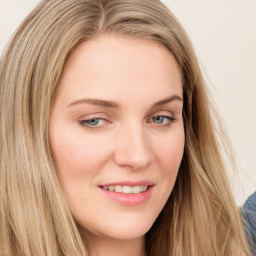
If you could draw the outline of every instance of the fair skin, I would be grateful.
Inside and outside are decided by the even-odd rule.
[[[163,208],[172,191],[183,155],[184,145],[184,131],[182,113],[183,101],[182,80],[178,65],[170,52],[163,46],[155,42],[146,40],[106,35],[82,43],[75,48],[67,62],[60,80],[59,89],[51,112],[49,132],[51,145],[57,166],[58,176],[72,213],[89,245],[90,256],[98,255],[102,256],[131,255],[135,256],[144,255],[144,237]]]

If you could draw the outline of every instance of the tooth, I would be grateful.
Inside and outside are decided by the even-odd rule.
[[[133,187],[132,188],[132,193],[140,193],[140,186],[135,186]]]
[[[137,193],[141,193],[147,190],[148,186],[141,185],[137,186],[124,186],[119,185],[115,186],[103,186],[103,188],[104,190],[113,191],[115,192],[128,194],[132,193],[137,194]]]
[[[120,185],[113,187],[115,188],[115,192],[120,192],[118,193],[122,192],[122,186],[118,186]]]
[[[132,193],[133,190],[132,187],[128,186],[123,186],[122,191],[124,193]]]

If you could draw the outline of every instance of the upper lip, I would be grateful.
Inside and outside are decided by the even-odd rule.
[[[138,185],[150,186],[155,185],[155,183],[151,181],[143,180],[139,180],[141,181],[120,181],[108,183],[103,184],[99,185],[100,187],[107,186],[119,186],[117,185],[124,186],[140,186]]]

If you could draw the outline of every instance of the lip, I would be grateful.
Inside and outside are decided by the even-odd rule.
[[[145,181],[122,181],[110,183],[103,184],[99,186],[98,186],[103,195],[112,200],[120,204],[128,206],[134,206],[142,204],[149,200],[152,194],[153,189],[155,184],[153,182],[144,180]],[[105,190],[104,191],[103,186],[118,186],[116,185],[125,186],[137,186],[141,185],[148,186],[147,190],[143,192],[136,194],[131,193],[129,194],[122,193],[111,191]]]
[[[116,185],[125,186],[140,186],[138,185],[150,186],[155,185],[155,183],[150,181],[144,180],[140,180],[142,181],[121,181],[109,183],[99,185],[100,187],[107,186],[118,186]]]

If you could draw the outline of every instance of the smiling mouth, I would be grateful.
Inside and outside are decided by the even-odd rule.
[[[145,192],[145,191],[150,187],[145,185],[129,186],[125,186],[117,185],[115,186],[102,186],[101,188],[108,191],[120,193],[129,194],[137,194]]]
[[[149,200],[152,194],[153,189],[155,185],[155,183],[148,181],[138,181],[134,182],[128,181],[121,181],[123,182],[118,182],[110,184],[103,184],[99,186],[100,190],[104,193],[102,194],[114,201],[120,204],[127,206],[134,206],[142,204]]]

